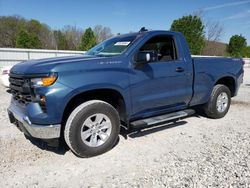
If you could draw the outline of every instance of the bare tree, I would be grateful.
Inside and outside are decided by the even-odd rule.
[[[215,21],[208,20],[206,23],[206,35],[207,39],[205,47],[203,50],[203,55],[221,56],[224,56],[226,52],[225,51],[225,46],[224,44],[219,42],[223,33],[223,27],[219,22]]]
[[[223,33],[223,27],[220,23],[216,21],[210,21],[212,20],[208,21],[207,21],[206,25],[207,35],[207,40],[210,41],[220,41],[221,37]]]
[[[203,10],[199,10],[195,12],[194,11],[193,15],[200,17],[205,25],[206,37],[206,43],[204,48],[203,49],[202,54],[205,55],[213,55],[211,56],[218,55],[222,56],[226,54],[225,50],[225,44],[218,42],[220,41],[223,34],[224,29],[222,24],[218,21],[214,21],[209,18],[208,19],[205,15],[205,13]]]
[[[206,37],[208,41],[220,41],[222,34],[223,36],[223,31],[224,29],[222,24],[218,21],[214,21],[209,18],[208,19],[205,15],[205,12],[201,9],[196,11],[192,14],[195,16],[197,16],[201,18],[205,26],[206,33]]]
[[[49,26],[45,25],[47,24],[43,24],[42,23],[43,27],[42,26],[39,33],[39,37],[42,42],[42,48],[47,49],[56,49],[56,45],[54,35],[52,31]]]
[[[77,26],[72,26],[68,25],[66,27],[65,25],[62,31],[64,32],[67,42],[69,50],[77,50],[78,47],[80,43],[81,37],[83,35],[84,31],[82,29],[75,27]]]
[[[97,43],[99,43],[113,36],[113,35],[110,28],[109,27],[105,27],[101,25],[96,25],[98,26],[95,26],[93,30],[95,34],[97,39]]]

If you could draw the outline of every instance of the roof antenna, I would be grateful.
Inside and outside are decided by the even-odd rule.
[[[148,31],[149,30],[144,27],[142,27],[139,32],[140,33]]]

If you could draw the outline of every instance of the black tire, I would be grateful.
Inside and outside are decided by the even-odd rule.
[[[118,113],[113,106],[103,101],[97,100],[91,100],[81,104],[75,109],[73,111],[68,118],[65,126],[64,135],[65,140],[70,149],[79,157],[90,157],[94,156],[99,155],[109,150],[116,144],[120,130],[120,122]],[[104,114],[108,118],[111,123],[111,131],[108,133],[110,134],[106,141],[99,146],[92,147],[86,144],[87,140],[83,140],[81,135],[84,122],[89,118],[93,117],[93,114]],[[101,137],[98,137],[98,138],[100,142]]]
[[[224,117],[227,113],[230,107],[231,101],[231,93],[229,89],[225,85],[217,84],[219,85],[215,85],[212,92],[209,100],[203,107],[204,112],[208,118],[218,119]],[[217,103],[218,95],[219,97],[222,93],[227,95],[228,99],[228,103],[226,108],[223,110],[219,111],[217,108]]]

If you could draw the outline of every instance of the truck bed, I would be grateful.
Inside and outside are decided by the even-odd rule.
[[[213,88],[212,84],[218,81],[219,81],[220,78],[225,77],[233,77],[235,82],[234,85],[239,86],[243,81],[243,69],[242,65],[243,63],[242,59],[237,58],[221,57],[192,56],[194,68],[193,67],[194,75],[194,87],[193,85],[194,94],[192,100],[190,104],[195,105],[199,103],[206,103],[211,93]],[[238,88],[236,88],[236,89],[233,96],[232,97],[236,95],[238,90]]]

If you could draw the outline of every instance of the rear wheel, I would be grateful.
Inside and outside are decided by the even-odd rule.
[[[204,106],[204,111],[205,113],[208,117],[216,119],[224,117],[227,113],[229,109],[231,102],[231,93],[229,89],[224,85],[219,84],[215,86],[214,87],[209,100]]]
[[[81,157],[89,157],[101,154],[111,149],[115,144],[117,140],[120,129],[120,122],[118,114],[116,110],[109,104],[103,101],[97,100],[91,100],[80,105],[71,113],[66,123],[65,128],[64,134],[65,140],[70,149],[77,155]]]

